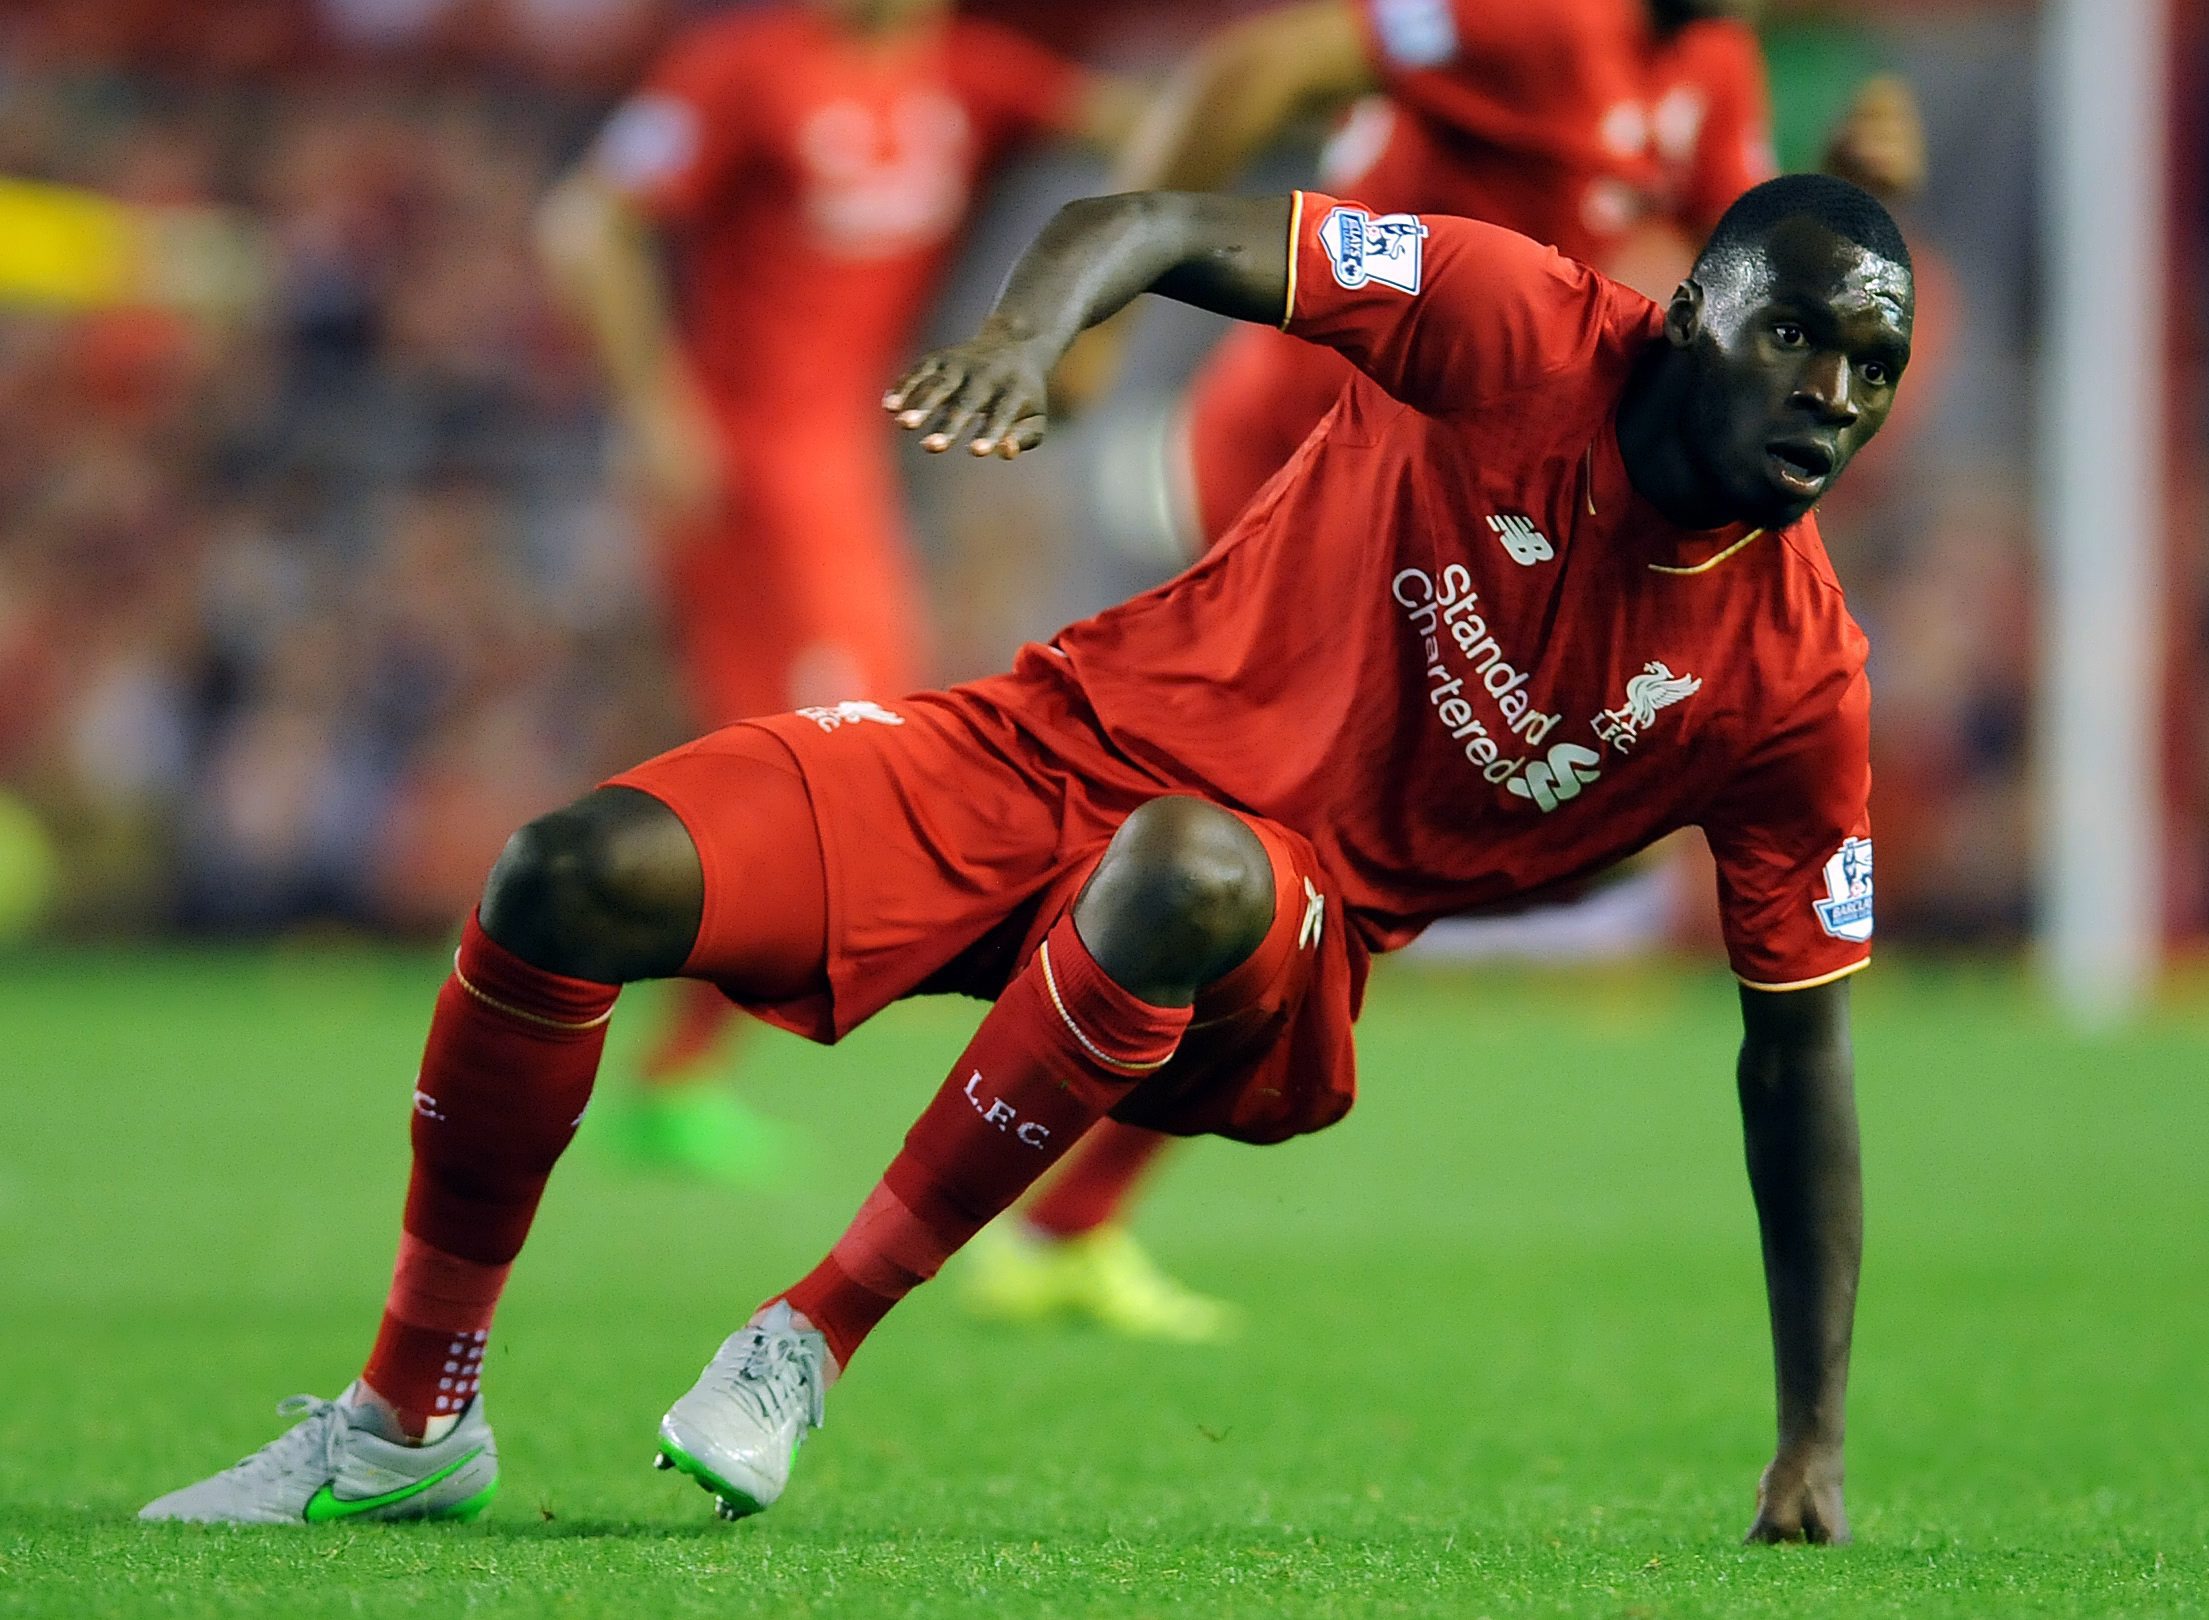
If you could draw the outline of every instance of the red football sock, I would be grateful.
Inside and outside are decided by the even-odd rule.
[[[433,1419],[461,1411],[476,1386],[493,1309],[530,1225],[551,1168],[571,1139],[588,1100],[618,987],[544,972],[503,949],[471,918],[435,1010],[414,1095],[413,1165],[393,1286],[362,1381],[394,1408],[405,1431],[419,1437]]]
[[[1149,1005],[1114,983],[1087,952],[1068,914],[1055,926],[1033,960],[1008,985],[851,1226],[824,1261],[782,1297],[823,1332],[840,1368],[891,1307],[1024,1191],[1137,1081],[1169,1060],[1190,1020],[1190,1009]]]
[[[1022,1212],[1027,1224],[1042,1234],[1060,1240],[1078,1237],[1113,1220],[1169,1142],[1165,1134],[1104,1119],[1091,1128],[1059,1171]]]
[[[648,1088],[686,1083],[737,1021],[741,1010],[714,984],[702,979],[685,979],[673,986],[673,999],[659,1031],[638,1067],[639,1080]]]

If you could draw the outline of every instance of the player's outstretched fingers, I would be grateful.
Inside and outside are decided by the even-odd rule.
[[[970,435],[992,407],[1002,383],[993,372],[983,369],[969,372],[961,386],[936,413],[935,424],[922,440],[922,448],[933,453],[945,450]]]
[[[895,403],[887,406],[896,412],[900,426],[910,430],[924,429],[930,425],[943,403],[953,395],[965,380],[964,368],[953,365],[941,355],[931,355],[922,361],[893,392]]]
[[[1006,459],[1012,459],[1023,451],[1034,447],[1041,442],[1047,429],[1047,418],[1038,414],[1020,418],[999,441],[999,453]]]
[[[977,456],[997,454],[1008,459],[1039,441],[1046,426],[1046,419],[1026,392],[1015,383],[1005,389],[982,422],[969,446],[971,453]],[[1032,436],[1023,444],[1014,436],[1023,424],[1032,424]]]

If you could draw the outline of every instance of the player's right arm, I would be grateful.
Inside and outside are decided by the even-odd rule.
[[[1212,190],[1229,185],[1296,120],[1324,113],[1380,88],[1383,80],[1359,8],[1373,0],[1292,0],[1216,28],[1148,103],[1114,166],[1115,191]],[[1078,408],[1110,389],[1133,329],[1128,318],[1091,330],[1053,381],[1061,407]]]
[[[1012,455],[1040,441],[1046,425],[1043,380],[1077,335],[1149,290],[1236,319],[1280,324],[1295,336],[1334,348],[1398,401],[1432,415],[1461,410],[1534,386],[1584,354],[1602,324],[1606,293],[1594,274],[1525,237],[1480,222],[1443,216],[1381,215],[1311,191],[1264,199],[1155,192],[1080,200],[1063,208],[1014,268],[999,301],[973,340],[925,356],[886,396],[885,405],[934,452],[964,441],[974,455]]]
[[[1061,209],[1013,268],[1001,295],[973,339],[927,354],[892,387],[883,401],[905,429],[923,433],[923,448],[938,452],[964,440],[972,454],[1012,456],[1040,442],[1046,428],[1046,378],[1079,334],[1151,290],[1235,319],[1279,323],[1288,307],[1292,197],[1242,198],[1199,193],[1150,192],[1076,200]]]

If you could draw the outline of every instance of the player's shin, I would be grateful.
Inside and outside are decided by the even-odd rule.
[[[380,1330],[361,1380],[408,1438],[433,1438],[466,1407],[476,1388],[494,1306],[530,1226],[551,1168],[571,1139],[589,1098],[618,987],[545,972],[498,946],[471,917],[435,1010],[413,1096],[413,1164],[394,1279]]]
[[[821,1265],[781,1297],[822,1332],[839,1368],[899,1298],[935,1274],[945,1260],[1048,1170],[1129,1088],[1170,1059],[1189,1023],[1190,1009],[1146,1003],[1111,980],[1083,946],[1070,916],[1061,919],[1037,954],[1004,991],[852,1225]]]

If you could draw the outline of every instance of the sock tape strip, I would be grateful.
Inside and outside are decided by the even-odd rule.
[[[1172,1052],[1157,1060],[1135,1062],[1116,1058],[1103,1051],[1082,1029],[1069,1012],[1061,996],[1051,960],[1050,945],[1047,938],[1039,948],[1038,956],[1042,966],[1046,987],[1055,1008],[1068,1029],[1094,1060],[1117,1072],[1129,1074],[1144,1074],[1160,1069],[1171,1060]]]
[[[568,1032],[587,1031],[606,1024],[614,1013],[611,1005],[598,1016],[582,1021],[559,1020],[531,1012],[492,996],[470,981],[460,967],[459,954],[456,950],[453,969],[454,978],[465,992],[489,1008],[508,1016],[541,1027]]]

